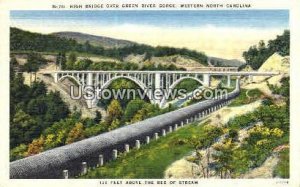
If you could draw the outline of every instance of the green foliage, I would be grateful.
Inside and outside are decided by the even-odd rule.
[[[21,143],[27,143],[31,141],[34,138],[38,136],[36,133],[39,132],[39,125],[36,119],[33,118],[22,110],[18,110],[14,116],[13,117],[10,128],[10,143],[11,147],[14,147]]]
[[[281,86],[279,86],[268,84],[268,86],[271,90],[273,94],[277,94],[281,95],[285,97],[289,97],[290,91],[289,93],[290,79],[289,77],[285,77],[280,80]]]
[[[22,75],[20,74],[16,74],[12,80],[10,80],[10,116],[14,116],[16,112],[17,105],[25,105],[23,104],[29,101],[30,95],[29,96],[30,87],[29,87],[23,83],[24,81],[24,79]],[[12,121],[12,118],[10,118],[10,121]]]
[[[289,114],[290,104],[290,77],[284,77],[284,78],[280,80],[281,86],[271,85],[267,82],[268,87],[269,87],[273,94],[278,94],[286,98],[285,99],[285,100],[288,107],[287,108],[288,111],[287,111]]]
[[[254,126],[248,131],[249,135],[244,141],[239,148],[236,149],[233,154],[233,170],[232,170],[234,177],[238,177],[241,174],[247,172],[251,168],[257,167],[261,165],[272,152],[273,149],[277,146],[288,143],[289,131],[289,115],[286,111],[286,105],[282,106],[270,105],[263,105],[255,111],[235,118],[229,121],[227,125],[228,128],[237,130],[241,128],[246,127],[257,122],[261,121],[264,125]]]
[[[27,145],[23,144],[20,144],[20,145],[10,150],[10,161],[16,160],[19,159],[23,158],[27,155],[25,155],[28,148]]]
[[[74,64],[77,60],[77,54],[75,52],[71,52],[68,57],[66,64],[66,68],[64,69],[73,69],[71,68],[75,65]]]
[[[175,89],[180,90],[178,89],[182,89],[186,90],[186,93],[188,93],[195,90],[196,89],[200,86],[202,85],[197,81],[193,79],[186,79],[182,81],[175,86]]]
[[[119,119],[114,119],[108,127],[107,130],[110,131],[117,128],[121,126],[121,123]]]
[[[28,72],[32,73],[30,72],[35,72],[39,69],[41,65],[46,63],[46,61],[40,54],[31,52],[27,56],[27,63],[24,64],[23,69],[24,71]]]
[[[120,93],[119,98],[118,96],[118,101],[121,105],[124,109],[131,100],[140,99],[138,92],[143,93],[144,91],[134,82],[130,80],[124,78],[120,78],[113,81],[108,87],[108,89],[114,91],[116,95],[117,94]],[[99,102],[99,104],[105,108],[107,108],[107,107],[112,100],[112,96],[110,99],[101,99]],[[135,91],[131,93],[129,92],[127,92],[121,100],[121,96],[123,92],[124,94],[126,90],[131,90]],[[145,101],[148,101],[146,97]]]
[[[17,58],[16,60],[15,56],[12,56],[10,60],[10,80],[13,80],[15,77],[15,72],[14,74],[15,69],[18,65]]]
[[[236,117],[228,122],[226,126],[229,130],[229,138],[236,137],[236,131],[242,128],[250,126],[258,122],[262,122],[263,125],[252,127],[249,131],[249,136],[242,142],[241,146],[236,149],[232,152],[232,161],[231,166],[232,170],[229,170],[233,177],[236,177],[250,170],[248,169],[260,166],[272,152],[274,148],[280,145],[285,144],[289,142],[289,113],[287,109],[289,105],[277,106],[272,103],[267,97],[268,101],[263,105],[256,110],[247,114]],[[245,103],[246,90],[242,91],[242,92],[238,98],[233,102]],[[282,84],[284,88],[283,90],[288,90],[288,80],[284,80]],[[260,94],[255,91],[252,93],[248,92],[248,95],[254,96],[259,98]],[[288,91],[278,91],[279,94],[289,97]],[[286,167],[281,170],[286,170]]]
[[[261,98],[265,97],[262,92],[258,89],[246,90],[248,89],[241,89],[241,91],[239,95],[235,100],[231,102],[229,106],[233,107],[235,106],[239,106],[251,103]]]
[[[56,57],[56,65],[57,65],[62,69],[66,69],[67,65],[67,63],[66,56],[64,52],[59,52],[57,56]]]
[[[73,62],[68,60],[65,69],[72,70],[102,70],[106,71],[115,70],[158,70],[163,71],[182,70],[186,70],[183,68],[178,68],[174,65],[173,64],[165,65],[160,64],[156,65],[153,63],[147,63],[140,65],[130,62],[123,62],[101,61],[94,61],[90,60],[88,57],[84,59],[80,59]]]
[[[16,50],[29,51],[36,51],[40,52],[47,51],[61,51],[78,50],[82,50],[82,45],[77,44],[76,40],[70,39],[64,39],[57,37],[53,35],[46,35],[24,31],[20,29],[16,28],[10,28],[10,50],[12,51]]]
[[[238,139],[238,131],[235,129],[230,129],[228,133],[228,138],[229,138],[234,141],[237,141]]]
[[[72,128],[68,134],[68,136],[66,140],[66,144],[69,144],[79,140],[83,139],[84,135],[83,137],[83,124],[81,123],[76,123],[74,127]]]
[[[250,65],[255,70],[259,68],[270,56],[276,52],[283,56],[288,55],[289,55],[290,51],[290,32],[289,30],[285,30],[283,34],[278,36],[277,37],[277,38],[273,40],[269,40],[267,46],[264,41],[260,41],[258,45],[259,46],[251,46],[248,50],[243,53],[243,56],[246,61],[246,63]]]
[[[216,143],[213,147],[216,152],[215,151],[212,155],[215,161],[216,167],[217,165],[216,169],[217,173],[219,173],[221,178],[226,178],[226,175],[231,174],[234,168],[234,160],[233,155],[236,145],[235,143],[230,140],[232,139],[226,139],[222,142],[217,144]]]
[[[103,61],[99,62],[95,62],[89,65],[88,68],[88,69],[93,70],[102,70],[106,71],[113,70],[139,70],[139,66],[135,63],[125,62],[120,63],[116,62],[106,61]],[[74,67],[71,67],[71,69],[74,69]]]
[[[120,48],[105,49],[101,46],[95,46],[91,45],[88,41],[83,44],[78,43],[73,39],[60,38],[56,36],[50,34],[50,35],[39,34],[21,30],[17,28],[12,27],[10,30],[10,51],[20,51],[57,52],[77,51],[76,52],[95,54],[115,58],[121,60],[125,57],[131,54],[138,54],[140,55],[145,54],[145,60],[150,58],[154,56],[158,57],[167,56],[178,55],[187,56],[197,61],[202,64],[207,64],[207,56],[203,53],[183,48],[161,47],[163,46],[153,47],[148,45],[138,44],[133,45]]]
[[[290,161],[289,156],[290,158],[289,153],[289,149],[288,149],[281,151],[279,154],[279,161],[274,170],[273,175],[275,177],[285,178],[288,179],[290,177],[289,170],[290,167],[289,166]]]
[[[82,59],[78,60],[74,63],[72,68],[70,69],[79,70],[87,70],[91,68],[89,68],[92,64],[94,62],[87,58],[84,59]]]
[[[107,131],[106,126],[104,123],[99,123],[101,124],[95,124],[92,126],[88,127],[84,129],[84,137],[89,137],[97,135],[103,132]]]
[[[252,112],[248,113],[244,115],[238,116],[234,118],[229,120],[227,124],[225,126],[229,128],[229,129],[236,130],[249,126],[249,124],[257,122],[259,119],[258,120],[254,113],[255,112]]]
[[[216,126],[210,125],[205,125],[204,128],[204,136],[201,136],[199,143],[201,143],[198,146],[207,148],[214,143],[219,136],[223,134],[222,128]]]
[[[28,149],[26,153],[25,152],[26,156],[31,156],[39,153],[43,151],[44,149],[43,144],[44,146],[44,138],[45,137],[41,136],[37,139],[35,139],[28,145]]]
[[[101,113],[97,110],[95,115],[96,115],[94,119],[94,123],[99,124],[101,122],[102,118],[102,117]]]
[[[122,108],[119,102],[117,101],[119,100],[112,100],[110,104],[107,109],[107,116],[106,121],[108,125],[111,125],[113,121],[118,120],[120,120],[122,118],[123,112]],[[117,123],[116,121],[115,124]]]
[[[51,92],[47,93],[46,87],[43,82],[33,82],[30,87],[23,83],[24,79],[21,74],[19,74],[14,76],[14,78],[10,83],[10,116],[11,114],[10,123],[10,145],[12,149],[22,143],[26,144],[30,142],[34,139],[40,136],[41,132],[48,127],[53,123],[61,119],[66,117],[69,113],[68,107],[66,105],[62,100],[58,92]]]
[[[123,117],[125,122],[130,122],[131,120],[137,112],[143,108],[146,103],[145,102],[145,101],[138,99],[134,100],[131,100],[127,105],[124,113],[124,117]]]

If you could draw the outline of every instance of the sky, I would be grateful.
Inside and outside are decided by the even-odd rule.
[[[184,47],[204,52],[208,55],[231,59],[242,59],[242,52],[261,40],[266,40],[273,39],[285,29],[289,29],[289,12],[286,10],[212,10],[190,11],[186,10],[182,11],[169,10],[134,11],[125,11],[103,10],[101,11],[10,11],[11,26],[34,32],[49,33],[63,31],[72,31],[104,36],[121,39],[124,39],[155,46],[159,45],[177,47]]]

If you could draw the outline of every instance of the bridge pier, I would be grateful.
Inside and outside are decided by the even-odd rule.
[[[248,83],[252,83],[253,81],[253,77],[254,76],[250,75],[248,77]]]
[[[96,106],[93,105],[93,101],[95,98],[95,91],[93,85],[93,73],[88,73],[87,80],[87,86],[84,91],[85,91],[86,99],[87,106],[88,108],[92,108]]]
[[[153,98],[152,98],[154,101],[154,103],[159,105],[160,106],[161,106],[161,102],[163,94],[162,92],[163,90],[162,91],[161,80],[161,74],[159,73],[155,73],[154,81],[154,85],[153,96],[152,94]]]
[[[210,85],[210,75],[208,74],[203,74],[203,80],[204,86],[209,87]]]
[[[227,75],[227,87],[231,87],[231,75]]]
[[[54,82],[57,83],[58,83],[59,78],[58,77],[58,73],[56,72],[57,73],[53,73],[52,75],[54,79]]]

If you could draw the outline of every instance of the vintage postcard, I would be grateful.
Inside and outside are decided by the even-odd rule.
[[[209,186],[299,186],[299,138],[296,118],[299,89],[295,72],[299,67],[296,57],[299,16],[296,1],[246,1],[161,1],[57,1],[43,1],[1,1],[1,40],[1,67],[3,94],[0,102],[3,109],[1,140],[1,186],[38,185],[54,186]]]

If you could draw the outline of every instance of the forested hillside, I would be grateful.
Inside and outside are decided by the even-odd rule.
[[[109,37],[99,36],[87,34],[76,32],[57,32],[52,34],[54,35],[61,38],[72,39],[76,40],[79,43],[84,44],[87,40],[91,45],[98,46],[102,46],[105,48],[116,48],[134,45],[135,43],[130,41],[117,39],[111,38]]]
[[[39,136],[43,130],[50,126],[55,122],[59,120],[68,116],[69,110],[65,103],[62,100],[58,92],[51,92],[47,93],[46,85],[42,82],[35,81],[29,86],[24,84],[24,79],[22,74],[15,74],[14,71],[13,66],[11,66],[10,79],[10,120],[11,124],[10,135],[10,144],[11,148],[15,147],[21,143],[29,143],[35,138]]]
[[[267,44],[262,40],[260,41],[258,45],[251,46],[248,50],[243,53],[243,56],[246,61],[246,63],[250,65],[254,70],[258,69],[268,58],[276,52],[283,56],[289,55],[290,53],[290,31],[286,29],[282,35],[278,35],[275,40],[269,40]]]
[[[139,54],[137,55],[145,54],[145,60],[150,58],[154,56],[157,57],[177,55],[187,56],[197,61],[202,64],[207,64],[207,56],[203,53],[183,48],[164,47],[162,46],[154,47],[147,45],[141,44],[137,44],[120,48],[115,48],[105,49],[102,45],[97,46],[91,45],[88,41],[83,44],[78,43],[77,41],[73,39],[61,38],[54,35],[48,34],[44,34],[34,33],[26,31],[16,28],[10,28],[10,51],[25,51],[48,52],[66,52],[73,51],[85,53],[94,54],[115,58],[121,60],[125,57],[131,54]]]

